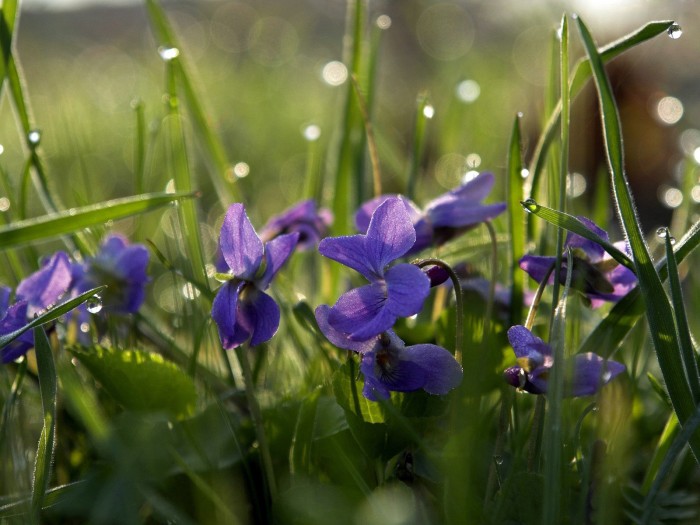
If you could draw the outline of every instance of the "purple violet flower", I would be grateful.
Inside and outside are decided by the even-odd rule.
[[[601,246],[569,231],[564,246],[573,249],[574,261],[574,267],[572,271],[572,287],[582,292],[591,302],[592,307],[598,307],[606,302],[616,302],[624,296],[637,285],[637,277],[631,270],[615,261]],[[541,283],[556,261],[556,257],[550,256],[544,256],[524,255],[519,262],[520,267],[525,271],[536,281]],[[608,234],[592,221],[584,217],[577,217],[589,229],[603,239],[608,241]],[[566,283],[567,268],[566,259],[563,259],[560,275],[560,283]],[[620,250],[631,253],[626,242],[622,241],[613,244]],[[551,274],[548,283],[553,283],[555,277]]]
[[[391,391],[406,392],[422,389],[431,394],[443,395],[459,385],[462,380],[463,371],[461,366],[450,352],[439,346],[431,344],[422,344],[407,346],[391,329],[364,341],[355,341],[347,334],[336,330],[329,322],[331,308],[326,305],[321,305],[316,309],[315,314],[319,327],[328,340],[337,347],[358,352],[361,357],[360,369],[365,379],[363,394],[367,399],[388,398]]]
[[[326,236],[333,217],[331,212],[324,208],[317,210],[316,204],[311,198],[300,202],[281,213],[270,218],[259,234],[262,241],[268,241],[282,234],[298,232],[299,236],[297,249],[304,250],[315,247],[322,238]]]
[[[356,270],[371,283],[349,291],[342,295],[331,309],[328,320],[335,330],[349,335],[350,339],[360,341],[372,338],[390,329],[398,317],[406,317],[419,313],[429,292],[430,281],[424,272],[415,265],[402,263],[386,268],[390,263],[407,253],[415,243],[416,235],[410,216],[400,198],[388,198],[376,208],[372,216],[366,234],[324,238],[317,248],[321,254]]]
[[[10,305],[11,288],[0,287],[0,335],[5,335],[21,328],[33,319],[32,318],[55,304],[68,290],[71,282],[71,271],[70,262],[66,253],[59,251],[43,262],[41,268],[20,282],[16,289],[15,303]],[[0,350],[0,360],[4,363],[10,362],[24,354],[35,345],[32,332],[28,331]]]
[[[553,357],[551,347],[523,326],[517,325],[508,329],[508,337],[517,359],[518,365],[511,367],[504,371],[504,378],[512,386],[533,394],[546,394],[548,387],[548,379],[553,363]],[[604,385],[611,381],[615,377],[625,371],[625,366],[618,362],[604,359],[594,353],[576,354],[565,362],[565,395],[575,397],[593,395]]]
[[[433,245],[439,246],[483,222],[496,217],[507,208],[504,202],[485,205],[480,202],[490,193],[496,179],[492,173],[481,173],[469,181],[429,202],[422,211],[415,203],[402,196],[382,195],[363,204],[356,214],[355,223],[359,232],[366,232],[373,211],[389,197],[397,197],[402,200],[413,222],[417,237],[416,242],[406,255],[415,254]]]
[[[270,340],[278,329],[280,317],[279,306],[264,291],[295,249],[299,236],[298,232],[281,235],[264,244],[257,234],[246,214],[244,206],[238,202],[229,207],[222,226],[219,241],[219,247],[232,278],[221,286],[213,302],[212,309],[212,316],[218,327],[220,339],[224,348],[232,349],[249,340],[252,347]]]
[[[126,238],[120,235],[112,234],[105,238],[98,253],[81,264],[74,264],[72,268],[73,280],[73,288],[76,295],[102,285],[108,285],[102,294],[103,311],[111,313],[127,314],[137,312],[145,298],[145,286],[148,281],[147,269],[149,262],[149,253],[145,246],[140,244],[129,244]]]

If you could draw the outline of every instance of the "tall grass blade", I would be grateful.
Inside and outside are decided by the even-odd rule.
[[[33,523],[40,523],[40,514],[47,489],[50,481],[55,443],[57,388],[57,376],[51,346],[45,332],[42,327],[35,327],[34,332],[35,351],[36,357],[39,383],[43,413],[43,426],[36,453],[32,490],[31,511]]]
[[[406,191],[406,195],[410,200],[415,200],[415,191],[425,150],[426,142],[426,132],[429,119],[426,113],[426,108],[429,104],[429,99],[427,93],[420,93],[416,102],[416,111],[414,125],[413,142],[407,180]]]
[[[100,203],[16,222],[0,227],[0,250],[75,232],[91,226],[102,225],[106,222],[148,212],[177,201],[194,197],[195,193],[152,193],[105,201]]]
[[[622,136],[618,112],[609,81],[605,72],[603,62],[596,48],[589,31],[581,19],[577,18],[577,23],[591,66],[597,90],[603,124],[605,149],[610,172],[616,205],[621,222],[632,251],[640,289],[644,298],[646,314],[658,360],[675,410],[682,425],[695,412],[695,404],[685,375],[673,318],[672,309],[652,261],[639,224],[624,170]],[[696,458],[700,458],[700,432],[691,436],[690,443]]]
[[[525,278],[524,273],[519,267],[519,259],[525,252],[526,220],[528,215],[519,211],[518,204],[523,198],[523,180],[522,173],[523,167],[521,130],[520,126],[521,114],[517,114],[514,120],[510,141],[508,156],[507,210],[510,235],[510,270],[511,290],[510,313],[510,325],[521,324],[523,316],[523,303]]]

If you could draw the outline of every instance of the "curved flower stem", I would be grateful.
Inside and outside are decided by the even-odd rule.
[[[449,275],[452,281],[455,292],[456,306],[455,339],[455,359],[462,365],[463,329],[464,310],[463,299],[463,294],[461,284],[458,277],[452,268],[443,260],[435,258],[430,258],[426,259],[422,259],[412,262],[420,268],[427,266],[438,266],[444,269]]]
[[[498,262],[497,239],[496,233],[491,221],[485,221],[484,224],[488,230],[491,242],[491,274],[489,284],[489,289],[485,313],[484,328],[484,338],[490,331],[490,326],[492,318],[495,296],[495,287],[498,271]]]
[[[553,264],[549,269],[540,283],[537,290],[530,307],[525,324],[525,327],[529,330],[531,330],[534,323],[534,321],[540,301],[548,282],[551,275],[554,269],[555,265]]]
[[[260,407],[256,398],[252,372],[245,347],[240,346],[235,349],[243,373],[245,384],[245,390],[249,409],[255,426],[257,438],[260,450],[266,480],[271,500],[275,501],[277,493],[276,483],[270,451],[264,429]]]

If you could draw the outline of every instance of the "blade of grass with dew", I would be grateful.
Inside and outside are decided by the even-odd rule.
[[[52,468],[55,443],[57,389],[57,376],[51,346],[45,332],[42,327],[34,327],[34,334],[35,350],[43,414],[43,425],[36,453],[32,488],[31,511],[33,523],[40,523],[40,515],[46,493],[48,489]]]
[[[75,208],[48,215],[16,222],[6,226],[0,227],[0,250],[28,243],[71,233],[91,226],[102,225],[107,221],[119,219],[148,212],[176,201],[187,199],[194,197],[195,193],[152,193],[111,200],[79,208]]]
[[[413,140],[409,168],[407,176],[406,195],[411,200],[415,200],[415,191],[425,150],[426,142],[426,135],[427,123],[431,119],[427,116],[431,113],[425,109],[430,107],[428,94],[424,92],[419,94],[416,103],[416,111],[415,115]]]
[[[509,231],[510,235],[510,253],[511,257],[510,266],[511,293],[510,310],[510,325],[516,325],[521,323],[523,316],[523,302],[525,281],[524,274],[519,267],[519,258],[524,254],[525,248],[526,222],[528,214],[521,213],[518,208],[518,204],[523,198],[523,181],[522,172],[523,168],[522,151],[521,120],[522,114],[518,113],[515,117],[511,134],[508,156],[508,183],[506,188]]]
[[[104,290],[107,286],[101,286],[96,288],[89,290],[70,300],[60,304],[37,317],[21,328],[12,332],[0,336],[0,348],[10,343],[27,331],[34,328],[55,320]]]
[[[685,374],[676,334],[672,310],[658,274],[653,264],[641,230],[624,170],[622,139],[621,127],[617,108],[603,63],[587,27],[580,18],[575,18],[591,65],[597,91],[603,124],[605,149],[612,181],[616,207],[632,252],[641,291],[644,298],[646,314],[658,361],[675,410],[682,424],[695,412],[695,404]],[[689,439],[696,458],[700,461],[700,433],[696,433]]]
[[[223,143],[212,130],[209,123],[202,99],[195,90],[191,75],[181,58],[173,62],[173,73],[182,89],[182,94],[188,106],[195,130],[195,135],[202,140],[204,148],[208,152],[209,158],[215,169],[210,177],[216,191],[221,204],[225,208],[233,201],[240,198],[239,192],[227,181],[226,175],[230,170],[230,164]],[[146,0],[146,7],[152,29],[160,46],[170,48],[181,49],[173,29],[164,11],[157,0]]]
[[[684,304],[679,273],[673,249],[675,241],[667,227],[665,233],[665,239],[666,257],[673,311],[681,354],[688,382],[696,404],[700,403],[700,375],[698,370],[697,359],[690,332]]]
[[[579,351],[581,353],[596,352],[605,357],[609,357],[610,353],[615,350],[633,327],[638,323],[639,319],[644,313],[644,306],[639,287],[635,287],[615,305],[605,318],[599,323],[584,342]],[[679,263],[685,259],[700,243],[700,222],[698,222],[674,245],[674,252]],[[668,272],[665,260],[661,260],[657,266],[661,280],[665,282]]]
[[[666,32],[673,23],[672,21],[658,21],[648,23],[635,31],[599,49],[601,58],[606,63],[626,51],[661,34]],[[559,126],[561,111],[561,102],[553,111],[540,136],[530,163],[530,170],[526,187],[526,197],[532,196],[545,162],[548,149],[556,135],[557,127]],[[569,90],[570,96],[572,100],[578,95],[591,75],[590,62],[584,57],[579,60],[574,67]]]
[[[598,244],[617,261],[633,271],[635,271],[634,263],[626,254],[617,248],[611,243],[605,240],[586,227],[578,218],[551,208],[538,204],[531,199],[521,202],[521,205],[530,213],[556,226],[569,231],[594,242]]]
[[[552,348],[553,360],[553,367],[548,381],[546,422],[543,434],[543,441],[545,458],[544,477],[544,491],[542,521],[543,525],[560,523],[562,492],[562,464],[563,442],[562,419],[562,400],[564,396],[566,328],[566,309],[572,275],[573,263],[573,257],[570,249],[567,253],[567,274],[563,292],[555,310],[550,331],[550,344]]]

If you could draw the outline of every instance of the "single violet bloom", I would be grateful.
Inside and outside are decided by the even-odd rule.
[[[98,253],[93,257],[86,259],[84,263],[75,263],[72,268],[74,294],[78,295],[96,287],[105,285],[108,287],[101,293],[102,311],[109,313],[125,314],[137,312],[145,298],[145,286],[149,280],[147,272],[149,261],[149,252],[143,244],[130,244],[124,236],[112,234],[105,238]]]
[[[316,204],[311,198],[300,202],[281,213],[270,218],[260,232],[260,237],[264,242],[272,239],[280,235],[297,232],[299,233],[299,238],[296,249],[305,250],[315,247],[321,239],[326,236],[333,217],[331,212],[326,208],[317,209]]]
[[[420,344],[407,346],[391,329],[364,341],[356,341],[350,338],[348,334],[340,332],[329,323],[331,308],[326,305],[321,305],[316,309],[315,314],[319,327],[328,340],[337,347],[358,352],[361,357],[360,369],[365,379],[363,394],[368,400],[387,399],[391,391],[408,392],[422,389],[431,394],[443,396],[462,382],[463,371],[461,366],[450,352],[439,346],[431,344]]]
[[[264,292],[276,274],[292,254],[299,238],[298,232],[278,236],[266,243],[260,239],[247,216],[243,205],[238,202],[229,207],[222,226],[219,241],[219,247],[231,277],[218,291],[212,306],[212,316],[218,327],[220,339],[224,348],[232,349],[250,340],[250,345],[255,346],[271,339],[278,329],[280,318],[280,309],[272,298]]]
[[[515,325],[508,330],[508,337],[517,359],[518,365],[511,367],[504,371],[504,378],[510,385],[527,392],[534,394],[547,394],[549,375],[554,362],[551,347],[523,326]],[[625,366],[618,362],[605,359],[593,353],[576,354],[565,362],[565,395],[572,397],[594,395],[600,388],[625,371]]]
[[[564,246],[573,250],[572,288],[582,292],[594,308],[600,306],[606,302],[617,302],[638,284],[636,275],[628,268],[618,263],[598,244],[569,231]],[[527,272],[534,280],[540,283],[551,270],[556,262],[556,257],[550,256],[544,256],[524,255],[519,262],[520,268]],[[584,217],[578,217],[585,226],[604,240],[608,241],[608,234],[592,221]],[[566,283],[567,269],[567,263],[564,257],[559,278],[562,284]],[[630,250],[626,242],[622,241],[614,243],[615,247],[629,254]],[[548,283],[553,283],[554,276],[550,275]]]
[[[406,255],[413,255],[431,246],[439,246],[483,222],[493,219],[507,209],[505,203],[482,204],[482,200],[489,194],[495,182],[494,174],[484,172],[454,189],[430,201],[423,210],[404,196],[394,196],[402,200],[411,218],[416,231],[416,242]],[[359,232],[366,232],[373,211],[391,195],[382,195],[363,204],[356,214],[355,223]]]
[[[422,270],[415,265],[403,263],[388,267],[390,263],[406,254],[415,243],[416,235],[410,216],[401,200],[397,198],[388,198],[374,211],[366,234],[324,238],[319,245],[319,252],[325,256],[358,271],[371,283],[351,290],[342,295],[330,310],[329,323],[340,332],[347,333],[352,340],[360,341],[372,338],[390,329],[399,317],[406,317],[419,313],[429,292],[430,280]]]
[[[0,287],[0,335],[6,335],[20,329],[38,315],[55,304],[69,289],[71,282],[71,268],[69,258],[65,252],[59,251],[49,258],[44,260],[40,269],[30,275],[19,283],[16,290],[14,304],[10,304],[11,289],[6,287]],[[0,360],[4,363],[8,363],[23,355],[34,346],[33,332],[28,331],[0,350]]]

